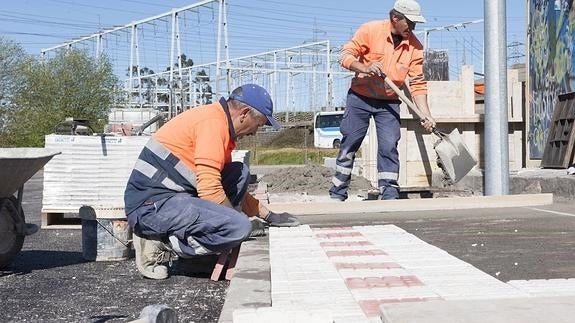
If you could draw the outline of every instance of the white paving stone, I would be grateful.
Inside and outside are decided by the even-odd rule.
[[[507,284],[502,282],[442,250],[393,225],[378,225],[329,230],[313,230],[306,226],[295,228],[270,228],[270,260],[272,276],[272,308],[283,311],[303,310],[303,316],[328,310],[334,322],[340,323],[355,322],[379,322],[377,318],[367,318],[359,306],[358,301],[390,299],[421,298],[439,298],[447,300],[484,299],[524,297],[535,296],[560,296],[575,295],[575,279],[520,281],[512,281]],[[377,288],[357,288],[349,290],[345,284],[345,278],[386,277],[393,276],[416,276],[425,286]],[[336,263],[398,263],[402,268],[376,269],[363,269],[335,268]],[[347,256],[327,257],[326,252],[347,250],[383,250],[387,255]],[[320,242],[355,242],[368,241],[373,245],[359,246],[321,246]],[[338,237],[333,234],[359,232],[362,236]],[[284,314],[282,319],[289,316]]]
[[[397,262],[389,256],[385,255],[366,255],[364,256],[335,256],[329,257],[330,261],[335,264],[336,263],[376,263],[393,262]]]
[[[534,296],[543,296],[547,297],[560,296],[575,296],[575,278],[568,279],[550,279],[528,280],[515,280],[507,282],[509,285]]]
[[[413,298],[436,298],[441,297],[433,290],[426,286],[416,286],[412,287],[403,287],[381,288],[360,288],[351,290],[352,294],[357,301],[364,300],[396,299]]]
[[[233,315],[233,323],[267,323],[271,322],[278,323],[333,323],[333,318],[331,312],[327,310],[320,310],[322,309],[308,311],[300,310],[292,310],[278,309],[266,307],[267,308],[247,309],[234,310]]]

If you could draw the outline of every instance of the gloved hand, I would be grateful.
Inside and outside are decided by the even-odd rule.
[[[370,75],[371,76],[379,76],[385,79],[386,75],[384,72],[384,67],[383,63],[379,62],[373,62],[369,66],[368,65],[365,73]]]
[[[294,216],[286,212],[281,213],[277,213],[270,211],[266,217],[264,219],[270,226],[281,227],[292,227],[299,226],[300,224],[299,220]]]

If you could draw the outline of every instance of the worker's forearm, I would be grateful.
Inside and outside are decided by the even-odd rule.
[[[425,116],[430,117],[432,116],[427,102],[427,95],[418,95],[413,97],[414,101],[414,102],[418,108],[422,113]]]
[[[354,72],[361,73],[367,73],[367,66],[364,64],[358,61],[353,61],[349,67],[349,70]]]

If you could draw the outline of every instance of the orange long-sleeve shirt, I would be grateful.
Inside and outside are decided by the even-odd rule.
[[[402,88],[407,78],[409,81],[411,95],[414,96],[427,94],[427,85],[423,72],[423,46],[412,33],[407,39],[403,39],[398,46],[394,47],[391,31],[391,22],[387,20],[379,20],[366,23],[359,27],[353,37],[341,50],[340,63],[347,70],[355,60],[367,65],[375,61],[383,62],[385,74],[398,86]],[[381,77],[368,75],[357,72],[352,81],[351,88],[354,92],[367,97],[379,99],[398,99],[397,95],[387,86]]]
[[[223,203],[227,199],[221,181],[221,172],[225,165],[232,161],[231,153],[236,144],[230,135],[228,119],[221,102],[214,103],[194,108],[184,112],[169,121],[154,134],[154,138],[163,145],[195,173],[198,196],[203,199],[219,204]],[[259,201],[249,194],[245,194],[242,204],[242,211],[249,216],[257,216],[259,211]]]

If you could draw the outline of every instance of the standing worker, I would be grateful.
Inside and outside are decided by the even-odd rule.
[[[413,33],[416,23],[422,23],[426,20],[421,14],[420,4],[413,0],[397,0],[389,14],[389,20],[380,20],[368,22],[359,27],[351,40],[342,49],[339,61],[342,66],[356,73],[347,95],[346,108],[340,127],[342,138],[336,164],[336,172],[332,180],[333,185],[329,191],[331,198],[343,201],[348,197],[348,189],[356,153],[366,135],[371,117],[373,117],[376,125],[378,144],[377,166],[378,170],[378,183],[381,199],[399,199],[399,157],[397,146],[400,136],[400,101],[396,93],[384,83],[384,78],[387,77],[400,87],[408,80],[411,94],[417,106],[426,117],[422,122],[423,127],[430,133],[435,126],[435,122],[431,116],[427,101],[427,85],[423,72],[423,46]]]
[[[286,213],[275,213],[270,211],[258,200],[246,193],[250,175],[248,167],[240,162],[232,162],[231,152],[235,148],[237,140],[247,135],[253,135],[261,125],[269,125],[279,130],[279,125],[273,116],[273,104],[270,96],[264,88],[254,84],[247,84],[239,87],[232,92],[228,100],[221,98],[218,102],[190,109],[173,118],[156,132],[143,149],[129,178],[125,192],[125,210],[129,224],[133,230],[137,268],[143,276],[153,279],[164,279],[168,277],[168,269],[163,263],[170,260],[172,251],[183,258],[216,253],[235,247],[248,237],[252,229],[252,225],[248,217],[258,216],[272,226],[295,226],[300,224],[296,218]]]

